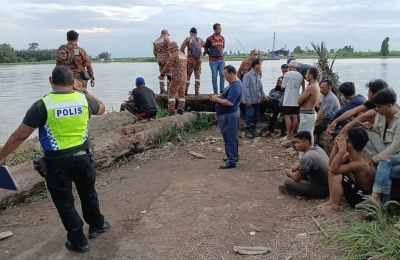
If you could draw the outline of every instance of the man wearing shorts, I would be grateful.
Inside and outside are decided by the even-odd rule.
[[[289,71],[283,75],[282,89],[285,90],[283,102],[282,113],[284,117],[285,122],[287,131],[287,136],[281,140],[284,141],[292,139],[298,124],[298,119],[297,119],[299,112],[298,99],[300,95],[299,91],[303,78],[301,74],[297,70],[298,65],[296,61],[291,61],[288,66]]]
[[[364,200],[363,196],[371,194],[375,175],[375,171],[367,155],[362,152],[369,139],[366,130],[360,127],[356,127],[348,130],[347,141],[345,135],[338,135],[335,139],[333,149],[330,156],[330,166],[328,179],[329,185],[330,197],[328,201],[322,205],[321,213],[337,213],[340,209],[340,203],[343,196],[344,196],[349,204],[353,207]]]

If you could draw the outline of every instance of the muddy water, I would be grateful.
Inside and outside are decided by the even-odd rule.
[[[0,72],[0,145],[4,144],[7,138],[20,123],[26,111],[31,105],[35,101],[51,90],[48,82],[48,78],[54,65],[48,64],[42,65],[0,65]],[[93,64],[96,80],[96,86],[89,91],[102,100],[106,105],[108,111],[118,111],[120,103],[127,98],[127,94],[134,86],[134,79],[140,76],[145,78],[148,87],[158,93],[158,65],[154,63],[97,63]],[[365,83],[372,78],[384,78],[395,89],[400,92],[400,75],[398,71],[400,64],[400,59],[350,59],[346,60],[336,60],[333,70],[338,73],[341,81],[352,81],[356,83],[358,93],[366,95]],[[277,77],[281,75],[280,65],[287,60],[272,60],[263,62],[263,83],[266,94],[274,85]],[[203,63],[200,93],[212,93],[211,74],[208,63]],[[189,93],[194,93],[194,77],[192,76]],[[305,63],[314,64],[315,60],[298,60]],[[241,62],[225,62],[231,64],[238,68]]]

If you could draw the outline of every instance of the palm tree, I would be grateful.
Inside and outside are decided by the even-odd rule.
[[[28,50],[36,50],[38,48],[39,44],[35,42],[31,43],[29,43],[29,47]]]
[[[340,83],[339,81],[339,77],[337,73],[333,72],[332,68],[334,64],[335,60],[337,56],[337,52],[331,60],[329,60],[330,56],[328,49],[323,41],[322,41],[320,45],[311,42],[311,44],[318,56],[318,60],[316,64],[315,65],[319,70],[319,81],[325,80],[326,79],[330,79],[332,82],[332,92],[336,95],[339,100],[341,105],[342,105],[346,102],[344,98],[340,93],[338,89]]]

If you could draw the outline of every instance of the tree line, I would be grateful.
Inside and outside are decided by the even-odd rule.
[[[9,63],[32,62],[37,62],[51,60],[55,60],[57,53],[57,49],[38,49],[38,43],[33,43],[29,44],[29,48],[22,50],[15,50],[10,44],[4,43],[0,45],[0,63]]]
[[[34,42],[35,43],[29,43],[28,48],[20,50],[15,50],[10,44],[4,43],[0,45],[0,63],[11,63],[34,62],[38,62],[55,60],[57,55],[57,49],[39,49],[39,44]],[[103,52],[98,55],[93,59],[98,59],[111,60],[111,54],[107,52]]]

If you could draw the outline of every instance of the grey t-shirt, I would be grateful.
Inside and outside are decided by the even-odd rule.
[[[332,119],[333,117],[340,108],[340,104],[339,101],[335,95],[331,92],[329,92],[323,99],[321,106],[321,112],[322,110],[325,114],[324,118],[327,119]]]
[[[299,72],[295,71],[290,71],[286,73],[285,73],[282,85],[285,89],[284,97],[283,102],[283,106],[293,106],[297,107],[298,105],[298,99],[300,96],[299,90],[303,79],[302,75]]]
[[[312,182],[318,183],[324,186],[328,186],[329,163],[329,159],[327,155],[323,149],[317,145],[313,145],[303,156],[299,163],[298,171],[302,174],[303,179],[307,179]]]

